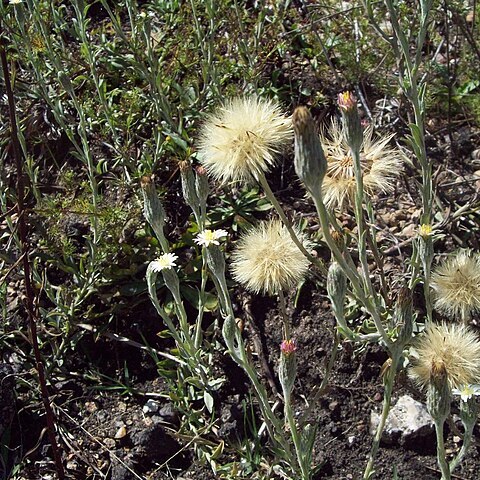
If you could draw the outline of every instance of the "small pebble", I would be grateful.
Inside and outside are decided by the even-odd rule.
[[[103,440],[103,444],[108,448],[111,449],[115,448],[116,444],[115,440],[111,438],[106,438]]]
[[[127,435],[127,431],[125,426],[123,424],[117,431],[114,438],[116,439],[120,439],[125,437]]]
[[[152,399],[149,399],[145,404],[142,409],[143,413],[146,414],[152,414],[158,411],[160,406],[159,402],[156,401]]]

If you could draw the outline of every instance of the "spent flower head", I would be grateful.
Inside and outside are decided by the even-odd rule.
[[[207,119],[200,130],[199,147],[199,159],[202,164],[213,177],[223,183],[231,181],[251,182],[257,179],[275,163],[275,158],[290,141],[294,137],[290,118],[286,117],[279,105],[273,101],[251,97],[249,98],[236,98],[227,102]]]
[[[237,248],[232,254],[232,270],[234,278],[252,292],[274,294],[292,287],[298,283],[307,273],[309,266],[309,262],[293,241],[286,227],[277,219],[261,223],[242,236],[238,242]],[[297,236],[306,244],[301,233],[297,231]]]
[[[472,313],[476,311],[480,311],[480,254],[461,250],[446,260],[437,267],[432,274],[431,283],[435,295],[434,304],[436,309],[443,314],[451,316],[467,321]]]
[[[476,334],[463,324],[443,324],[430,324],[422,334],[417,338],[414,346],[415,354],[412,360],[413,365],[409,372],[412,379],[421,387],[427,387],[439,374],[446,375],[446,379],[450,388],[461,389],[464,385],[477,384],[480,379],[480,342]]]
[[[452,389],[452,394],[460,396],[460,397],[463,402],[467,402],[470,399],[475,396],[479,396],[480,394],[480,385],[466,385],[461,388],[457,389],[457,388]]]
[[[167,253],[162,255],[158,258],[150,263],[148,268],[153,271],[158,273],[164,270],[169,269],[175,266],[178,259],[177,255],[173,253]]]
[[[355,194],[356,184],[352,154],[346,138],[345,129],[334,119],[328,129],[321,132],[320,139],[328,164],[327,172],[323,180],[322,189],[325,205],[329,208],[343,207],[347,204],[351,204]],[[372,195],[378,192],[387,193],[393,191],[396,176],[400,173],[403,162],[403,156],[399,150],[387,146],[393,135],[373,138],[373,127],[367,127],[364,132],[362,144],[360,148],[360,160],[362,169],[364,189],[367,195]]]
[[[205,229],[197,234],[195,241],[198,245],[207,247],[211,245],[218,245],[220,244],[219,240],[227,236],[228,232],[222,229],[214,230]]]

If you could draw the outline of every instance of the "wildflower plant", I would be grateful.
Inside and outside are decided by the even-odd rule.
[[[480,379],[480,341],[477,334],[463,324],[430,324],[423,333],[416,339],[410,374],[414,381],[423,389],[427,390],[427,407],[434,421],[437,434],[437,458],[442,474],[442,479],[447,480],[451,478],[451,473],[459,464],[470,444],[474,426],[477,418],[478,408],[475,398],[476,389],[469,385],[478,383]],[[462,399],[460,404],[461,418],[465,428],[464,441],[462,448],[456,457],[448,465],[444,444],[444,423],[450,413],[453,392],[459,393]]]

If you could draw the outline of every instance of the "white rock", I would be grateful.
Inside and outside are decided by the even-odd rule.
[[[403,445],[430,436],[434,431],[434,423],[424,404],[416,401],[406,394],[399,398],[395,406],[390,410],[382,437],[382,441],[386,443],[393,443],[398,442]],[[380,414],[372,411],[370,423],[370,433],[374,435],[380,420]]]

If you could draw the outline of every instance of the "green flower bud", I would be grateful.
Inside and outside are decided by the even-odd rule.
[[[445,421],[450,413],[452,397],[451,390],[448,383],[448,374],[445,366],[439,361],[432,370],[429,383],[427,387],[427,407],[428,411],[434,420],[437,422]]]
[[[183,161],[179,163],[180,174],[181,176],[182,190],[183,196],[186,202],[192,210],[195,216],[197,223],[200,223],[200,201],[198,195],[197,195],[195,175],[189,161]]]
[[[297,363],[295,353],[296,348],[295,345],[294,340],[287,340],[282,342],[280,359],[279,364],[279,380],[285,396],[290,395],[293,389],[296,377],[297,369]]]
[[[221,249],[216,244],[212,244],[207,247],[204,250],[206,256],[207,264],[212,273],[219,279],[224,278],[226,266],[225,262],[225,258],[223,253]]]
[[[327,274],[327,293],[333,305],[334,311],[339,312],[343,312],[344,304],[347,288],[347,280],[345,274],[340,266],[337,261],[332,261]]]
[[[320,142],[319,137],[315,131],[313,119],[310,113],[306,107],[299,107],[294,111],[292,119],[295,136],[295,157],[294,162],[296,174],[304,184],[308,192],[314,197],[319,194],[323,180],[327,170],[327,162]]]
[[[195,186],[197,195],[200,201],[200,205],[206,207],[206,202],[210,192],[210,190],[207,173],[205,167],[201,166],[196,168],[196,177]]]
[[[338,105],[342,115],[342,119],[346,135],[346,139],[349,146],[352,150],[359,151],[363,141],[363,131],[357,107],[357,101],[355,97],[352,93],[347,91],[339,94],[338,97]]]
[[[165,224],[165,220],[166,214],[162,204],[156,192],[155,185],[152,177],[148,176],[143,176],[141,179],[141,185],[144,202],[144,216],[152,228],[159,242],[164,253],[169,252],[169,247],[168,242],[165,237],[163,229]]]

